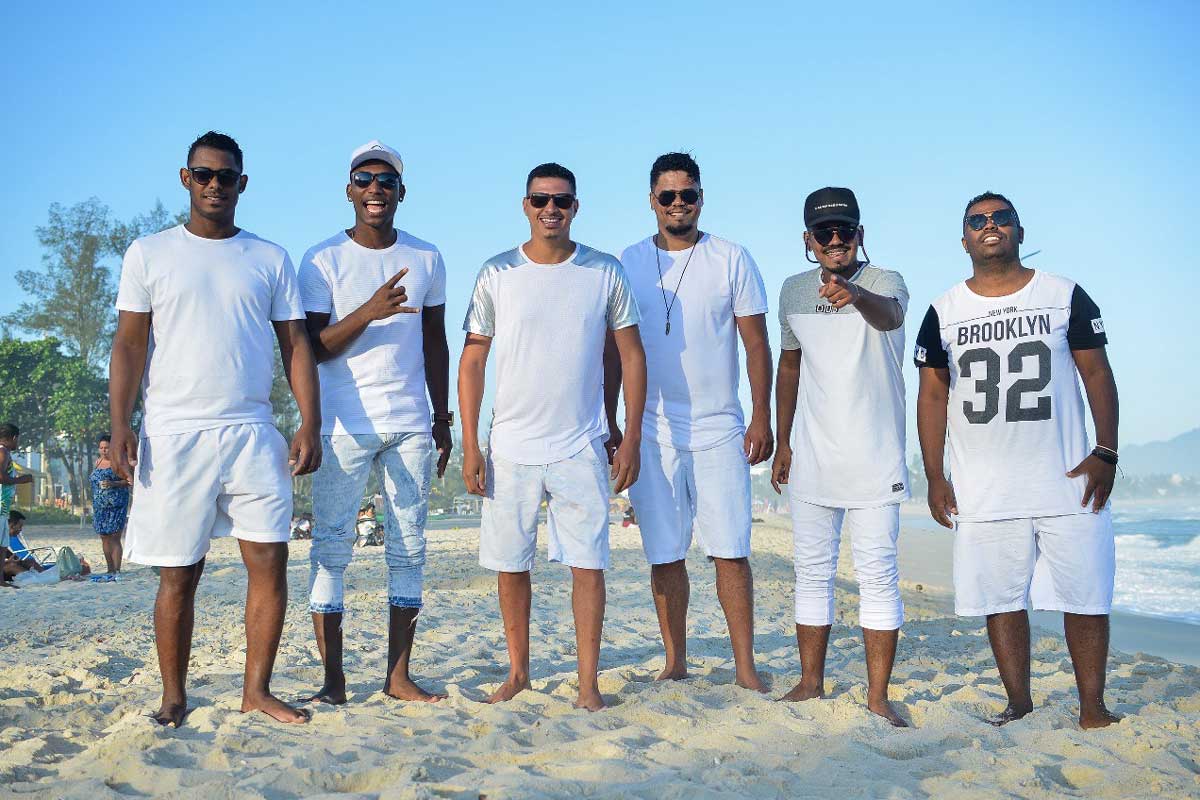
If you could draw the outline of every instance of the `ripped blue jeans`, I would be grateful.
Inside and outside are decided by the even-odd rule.
[[[426,544],[425,531],[432,466],[433,448],[431,434],[409,432],[388,434],[342,434],[323,437],[323,461],[313,479],[313,506],[315,522],[310,557],[310,611],[316,613],[344,613],[344,571],[351,561],[356,534],[357,515],[371,469],[378,466],[386,508],[385,533],[385,560],[388,571],[388,602],[392,607],[421,608]]]

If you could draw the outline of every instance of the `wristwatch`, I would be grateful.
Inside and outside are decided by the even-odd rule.
[[[443,413],[434,413],[433,417],[433,421],[435,424],[442,423],[453,426],[454,422],[454,414],[451,410]]]

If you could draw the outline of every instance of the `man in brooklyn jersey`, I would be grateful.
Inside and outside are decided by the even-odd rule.
[[[1107,341],[1099,309],[1083,289],[1068,279],[1024,267],[1017,254],[1024,234],[1015,208],[1004,196],[988,192],[971,200],[965,211],[962,243],[973,263],[973,276],[934,300],[918,333],[915,360],[920,372],[918,427],[928,484],[931,515],[943,526],[955,527],[954,574],[957,614],[986,617],[989,637],[1009,703],[993,724],[1019,719],[1034,709],[1030,692],[1030,637],[1027,607],[1061,611],[1080,698],[1080,726],[1103,727],[1119,720],[1105,708],[1103,698],[1115,564],[1114,538],[1108,504],[1117,458],[1118,401],[1115,383],[1105,350]],[[1094,450],[1088,444],[1077,372],[1087,392],[1097,439]],[[948,432],[950,480],[943,473],[943,454]]]
[[[793,520],[796,636],[802,665],[801,681],[781,699],[797,702],[823,696],[825,658],[834,616],[834,581],[842,530],[849,532],[860,591],[860,618],[866,651],[869,709],[898,727],[907,725],[888,702],[888,687],[904,612],[898,585],[897,552],[900,502],[909,496],[905,460],[903,356],[907,289],[900,275],[859,260],[863,234],[857,201],[850,189],[827,187],[811,193],[805,202],[805,248],[819,266],[785,280],[780,296],[781,352],[777,377],[777,446],[771,482],[777,492],[786,483]]]

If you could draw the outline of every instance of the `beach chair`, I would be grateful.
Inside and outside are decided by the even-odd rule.
[[[42,569],[46,569],[55,565],[56,559],[56,550],[51,547],[45,547],[31,548],[24,542],[21,534],[12,534],[10,538],[10,549],[16,561],[23,561],[31,559]]]

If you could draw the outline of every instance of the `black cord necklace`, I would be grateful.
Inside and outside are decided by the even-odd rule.
[[[671,329],[670,314],[677,297],[682,281],[702,234],[698,229],[696,238],[692,245],[679,279],[674,293],[669,304],[665,294],[665,288],[662,284],[663,280],[659,251],[656,241],[658,234],[651,238],[654,249],[656,258],[656,265],[660,279],[660,287],[666,312],[665,335],[669,335]]]

